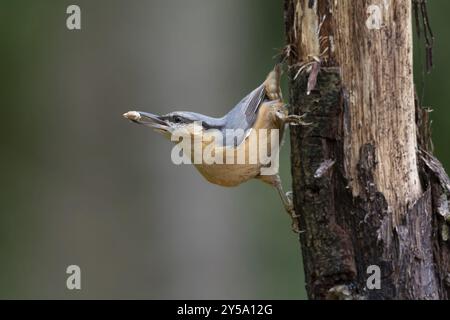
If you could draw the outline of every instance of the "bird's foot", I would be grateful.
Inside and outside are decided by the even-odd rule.
[[[291,214],[292,222],[291,227],[293,232],[298,234],[302,233],[301,232],[299,225],[298,218],[299,216],[294,213],[296,212],[293,212],[289,214]]]
[[[261,176],[260,179],[273,185],[277,190],[283,203],[284,207],[286,211],[289,215],[292,220],[292,230],[296,233],[301,233],[299,226],[299,217],[296,213],[294,208],[293,199],[293,193],[292,191],[285,193],[282,187],[281,180],[278,174],[273,176]]]
[[[308,126],[312,124],[313,123],[308,123],[303,121],[304,117],[305,119],[306,114],[300,115],[294,115],[293,114],[286,116],[285,121],[285,122],[290,124],[291,125],[296,126],[300,125],[304,126]]]
[[[300,216],[296,214],[293,203],[293,193],[294,192],[290,191],[286,193],[286,197],[288,201],[286,204],[286,210],[290,216],[292,220],[292,230],[296,233],[300,233],[299,223],[298,219],[299,217]]]

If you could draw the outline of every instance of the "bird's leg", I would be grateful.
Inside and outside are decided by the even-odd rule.
[[[292,219],[292,230],[297,233],[300,233],[299,224],[298,218],[299,218],[294,209],[293,200],[293,196],[292,192],[285,193],[283,189],[280,176],[278,174],[271,176],[259,176],[258,178],[263,181],[270,184],[276,188],[282,201],[286,211]]]
[[[274,185],[278,192],[285,208],[285,209],[291,218],[292,220],[292,230],[297,233],[301,232],[300,231],[299,228],[299,224],[298,220],[299,216],[296,214],[293,203],[293,194],[291,191],[286,193],[284,192],[281,181],[280,177],[277,175],[275,179],[275,183]]]

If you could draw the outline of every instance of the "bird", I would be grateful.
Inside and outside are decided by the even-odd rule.
[[[273,187],[277,190],[286,211],[292,220],[292,228],[294,232],[299,232],[298,216],[294,209],[292,192],[284,192],[277,165],[273,166],[273,159],[278,155],[279,147],[282,143],[286,125],[310,125],[303,121],[305,115],[299,115],[289,114],[289,107],[283,100],[280,84],[282,69],[281,64],[277,64],[269,73],[264,82],[246,96],[221,118],[216,118],[193,112],[181,111],[172,112],[164,115],[157,115],[152,113],[140,111],[129,111],[123,114],[125,118],[136,124],[148,126],[172,141],[180,141],[174,136],[183,131],[183,136],[198,141],[202,151],[207,147],[215,158],[224,161],[193,161],[194,165],[199,172],[208,182],[225,187],[234,187],[253,179],[259,180]],[[263,162],[259,156],[262,145],[270,157],[271,163]],[[239,154],[244,155],[239,161],[230,163],[225,160],[226,154],[231,154],[234,160]],[[277,141],[270,139],[257,140],[266,135],[270,135],[273,131],[278,133],[275,137]],[[195,152],[192,143],[188,149],[188,157],[193,160]],[[259,140],[258,148],[254,148],[251,144]]]

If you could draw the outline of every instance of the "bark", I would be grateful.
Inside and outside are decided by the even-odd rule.
[[[310,126],[292,128],[291,132],[294,203],[302,231],[300,238],[305,268],[307,292],[311,299],[448,299],[450,292],[450,267],[448,235],[450,181],[441,164],[432,155],[428,112],[420,107],[414,93],[412,55],[412,5],[410,1],[369,0],[285,0],[286,54],[289,67],[291,113],[306,114]],[[381,271],[381,289],[370,290],[367,285],[369,266],[378,266]]]

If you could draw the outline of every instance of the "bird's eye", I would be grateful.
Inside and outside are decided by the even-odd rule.
[[[178,116],[176,116],[176,115],[172,117],[172,121],[175,123],[181,123],[182,121],[182,117]]]

